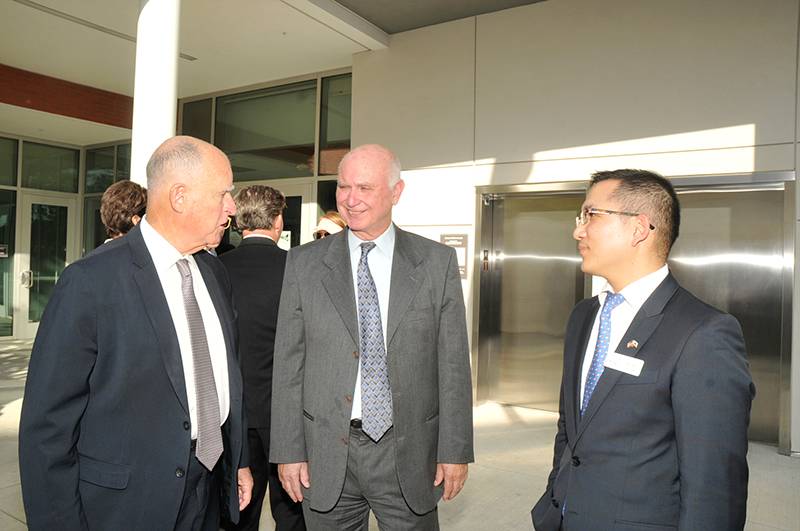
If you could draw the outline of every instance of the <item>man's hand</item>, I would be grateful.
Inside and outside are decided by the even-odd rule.
[[[278,464],[278,473],[282,486],[294,502],[302,502],[303,498],[301,487],[310,488],[310,480],[307,462]]]
[[[237,477],[239,504],[239,510],[241,511],[245,509],[251,501],[251,497],[254,484],[254,481],[251,473],[249,467],[247,467],[238,469]]]
[[[434,486],[439,486],[444,480],[444,487],[443,500],[448,501],[456,497],[462,489],[466,481],[468,474],[468,464],[448,464],[438,463],[435,477]]]

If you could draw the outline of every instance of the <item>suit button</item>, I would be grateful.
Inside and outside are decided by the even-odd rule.
[[[175,471],[175,474],[177,478],[181,478],[185,475],[185,471],[181,468],[177,468]]]
[[[572,460],[573,465],[577,467],[578,466],[582,463],[581,462],[578,456],[574,456],[573,455]]]
[[[552,505],[556,508],[560,507],[559,506],[559,501],[554,498],[550,501],[552,501]]]
[[[185,430],[189,430],[191,426],[189,422],[188,421],[184,421],[183,423],[183,427]]]

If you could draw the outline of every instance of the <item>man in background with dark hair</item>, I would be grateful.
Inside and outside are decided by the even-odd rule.
[[[237,210],[237,227],[242,231],[243,239],[239,247],[219,256],[229,273],[238,315],[239,345],[240,361],[244,384],[245,407],[248,423],[248,441],[250,453],[250,466],[254,480],[253,500],[249,507],[242,512],[239,524],[232,529],[257,531],[265,493],[269,489],[271,511],[278,531],[305,530],[301,505],[292,501],[288,494],[281,488],[277,473],[277,465],[268,463],[272,387],[273,353],[278,309],[287,253],[276,245],[284,226],[282,214],[286,206],[285,198],[280,191],[265,185],[253,185],[239,191],[234,198]]]
[[[741,328],[735,318],[705,304],[678,285],[666,266],[668,254],[679,233],[680,207],[672,185],[660,175],[640,170],[620,170],[594,173],[573,234],[583,260],[582,271],[607,280],[598,296],[578,302],[570,317],[566,330],[560,408],[553,463],[545,492],[531,512],[536,531],[625,529],[729,531],[742,530],[745,523],[748,475],[746,456],[750,407],[755,391],[750,375]]]

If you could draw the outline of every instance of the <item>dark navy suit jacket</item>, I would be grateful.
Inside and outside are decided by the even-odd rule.
[[[42,318],[32,352],[23,405],[20,432],[20,473],[28,526],[32,530],[172,530],[180,508],[190,456],[190,422],[179,345],[170,312],[155,268],[138,226],[126,236],[104,245],[67,268],[58,282]],[[223,429],[224,452],[219,467],[223,505],[233,520],[238,520],[237,469],[247,464],[246,450],[242,445],[244,429],[241,376],[239,372],[235,318],[227,275],[217,259],[203,252],[194,255],[221,322],[227,349],[230,391],[230,411]]]
[[[537,531],[558,531],[561,525],[566,530],[731,531],[744,529],[748,475],[746,456],[750,405],[755,392],[750,375],[741,328],[735,318],[700,301],[682,288],[670,274],[645,302],[618,345],[612,345],[618,353],[642,359],[645,363],[638,377],[606,367],[582,419],[579,412],[580,370],[599,303],[596,297],[579,302],[571,314],[566,331],[560,409],[552,470],[545,492],[532,511],[533,525]]]

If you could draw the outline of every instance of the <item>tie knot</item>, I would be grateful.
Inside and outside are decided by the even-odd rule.
[[[369,241],[371,242],[364,242],[360,244],[360,246],[362,250],[361,259],[365,259],[369,252],[376,247],[376,243]]]
[[[188,260],[184,258],[177,260],[176,264],[180,273],[181,273],[182,277],[190,277],[191,275]]]
[[[605,310],[607,307],[607,311],[611,311],[625,300],[623,295],[619,293],[608,293],[604,305]]]

